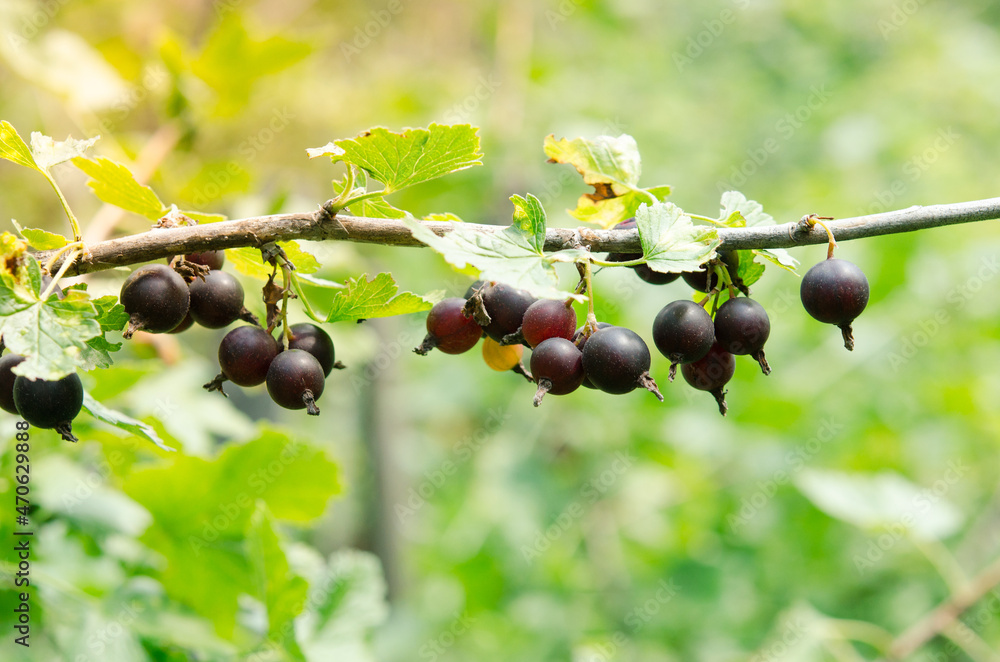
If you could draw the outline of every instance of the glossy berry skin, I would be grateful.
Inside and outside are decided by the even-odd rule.
[[[329,376],[335,365],[335,348],[332,340],[325,330],[314,324],[308,323],[301,323],[290,326],[292,338],[288,343],[288,349],[297,349],[306,351],[314,356],[323,368],[324,376]]]
[[[190,314],[194,321],[205,328],[216,329],[223,328],[238,320],[243,310],[244,296],[243,287],[236,278],[224,271],[212,270],[202,278],[198,276],[190,285]]]
[[[668,284],[678,279],[682,275],[678,273],[662,273],[654,271],[646,264],[642,264],[631,267],[639,278],[648,283],[656,285]],[[625,262],[640,259],[644,256],[640,253],[610,253],[607,257],[607,261],[612,262]],[[614,229],[632,229],[638,226],[634,217],[614,225]]]
[[[530,360],[530,370],[539,387],[534,400],[535,407],[539,405],[544,394],[565,395],[578,389],[584,380],[583,357],[582,353],[569,339],[554,337],[543,341],[533,350]]]
[[[506,336],[514,333],[520,328],[524,314],[527,310],[536,300],[531,294],[502,283],[495,283],[484,287],[481,291],[482,303],[491,320],[484,330],[488,336],[499,342]]]
[[[739,355],[750,355],[760,363],[764,374],[770,374],[770,369],[764,356],[763,348],[769,336],[770,324],[768,316],[764,308],[756,301],[747,297],[737,297],[726,301],[717,311],[715,319],[715,339],[721,347],[732,354]]]
[[[589,337],[583,335],[583,332],[586,326],[582,326],[577,329],[572,339],[572,341],[582,352]],[[589,378],[585,375],[582,385],[583,386],[590,389],[596,389],[597,387],[593,385]],[[598,330],[614,326],[605,322],[597,322],[597,328]]]
[[[695,362],[682,365],[681,371],[686,381],[694,388],[712,393],[718,404],[720,413],[725,416],[728,409],[725,399],[724,387],[731,379],[735,372],[735,357],[716,343],[703,358]]]
[[[23,356],[17,354],[9,353],[0,358],[0,408],[9,413],[17,415],[18,413],[13,397],[14,383],[17,377],[12,371],[13,368],[25,360]]]
[[[862,270],[855,264],[846,260],[830,258],[813,266],[803,277],[800,287],[800,297],[805,310],[814,318],[821,322],[836,325],[842,329],[845,345],[849,351],[853,349],[854,343],[852,335],[851,322],[861,314],[867,305],[869,297],[869,283]]]
[[[80,379],[75,373],[55,381],[31,380],[19,375],[14,382],[13,397],[18,412],[23,419],[35,427],[49,429],[68,426],[81,410],[83,399],[83,387]]]
[[[120,295],[120,300],[126,311],[130,316],[130,320],[123,335],[128,338],[137,330],[142,330],[152,333],[165,333],[174,329],[183,321],[189,310],[190,300],[189,289],[183,278],[165,264],[151,264],[139,268],[130,275],[124,283]]]
[[[185,260],[190,262],[208,267],[213,270],[217,270],[221,269],[225,261],[225,253],[222,249],[217,251],[208,251],[189,254],[185,255]]]
[[[717,274],[712,269],[711,278],[709,281],[709,272],[704,268],[700,270],[692,272],[686,272],[682,274],[684,281],[691,287],[697,291],[707,293],[719,286],[719,279]],[[719,261],[724,265],[733,281],[737,281],[740,259],[738,251],[719,251],[717,256]]]
[[[183,332],[187,330],[193,326],[195,320],[191,317],[190,310],[182,322],[176,327],[167,333],[174,334],[178,334]]]
[[[706,355],[715,341],[715,327],[711,317],[704,308],[693,301],[679,300],[666,305],[657,315],[653,322],[652,333],[654,343],[661,354],[671,361],[670,382],[675,377],[677,365],[697,361]]]
[[[583,363],[585,374],[597,388],[607,393],[622,394],[629,392],[640,386],[652,391],[662,400],[655,384],[648,374],[651,358],[647,345],[636,333],[626,328],[612,326],[595,332],[588,338],[583,350]]]
[[[303,350],[289,349],[279,354],[271,363],[266,376],[267,390],[273,401],[280,406],[292,410],[309,408],[309,413],[315,415],[320,412],[313,403],[323,394],[325,382],[322,365],[311,354]]]
[[[255,326],[240,326],[229,332],[220,343],[218,354],[221,371],[226,378],[239,386],[255,386],[265,382],[270,365],[279,352],[279,346],[272,336],[263,329]]]
[[[475,346],[483,334],[483,330],[472,317],[466,317],[464,311],[466,299],[454,297],[442,300],[433,306],[426,320],[427,335],[421,345],[414,350],[416,354],[425,355],[434,347],[446,354],[461,354]]]
[[[575,332],[577,320],[576,314],[569,302],[552,299],[541,299],[530,305],[522,318],[521,332],[524,339],[530,347],[534,348],[544,341],[550,338],[562,338],[568,340],[572,339]]]

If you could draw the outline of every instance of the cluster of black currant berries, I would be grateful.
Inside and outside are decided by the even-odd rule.
[[[488,365],[496,370],[516,370],[538,385],[534,403],[537,407],[545,394],[566,395],[583,386],[621,395],[641,386],[663,399],[649,372],[651,357],[646,343],[633,330],[604,323],[586,324],[579,328],[571,300],[536,299],[528,293],[498,282],[477,283],[468,289],[465,298],[448,298],[435,305],[426,319],[427,336],[415,352],[424,356],[433,348],[450,355],[470,351],[485,334],[483,353]],[[655,317],[651,333],[656,347],[671,363],[668,380],[673,381],[678,365],[688,385],[714,395],[721,414],[726,415],[725,387],[735,373],[735,355],[747,355],[756,360],[765,376],[771,372],[763,350],[770,333],[770,320],[762,305],[749,296],[749,291],[738,278],[738,252],[720,251],[718,258],[701,271],[662,275],[643,264],[633,268],[641,279],[659,286],[682,278],[690,287],[706,295],[701,303],[682,299],[665,305]],[[841,327],[847,349],[854,349],[850,323],[864,310],[868,299],[868,281],[858,267],[848,261],[830,258],[810,269],[801,282],[801,297],[804,307],[815,319]],[[729,298],[710,314],[705,307],[722,288],[728,288]],[[524,345],[532,349],[529,373],[520,362]],[[638,259],[641,255],[611,254],[607,261],[623,262]],[[720,282],[723,268],[731,286]]]
[[[326,332],[314,324],[292,324],[287,349],[244,307],[244,291],[238,280],[220,269],[224,262],[224,251],[212,251],[192,254],[173,260],[170,265],[152,264],[141,267],[132,273],[122,287],[120,299],[130,319],[124,334],[128,338],[137,330],[153,333],[180,333],[196,323],[209,329],[221,329],[240,319],[251,324],[233,329],[221,341],[218,352],[221,373],[204,388],[224,393],[222,385],[226,380],[247,387],[266,383],[268,392],[274,402],[287,409],[306,409],[311,416],[320,414],[316,403],[324,389],[326,378],[335,367],[343,368],[335,359],[334,343]]]

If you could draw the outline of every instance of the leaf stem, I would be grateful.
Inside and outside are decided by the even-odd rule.
[[[58,272],[54,275],[46,288],[40,295],[41,300],[44,301],[48,298],[57,286],[59,281],[65,274],[79,256],[83,254],[83,250],[79,248],[82,244],[82,241],[69,245],[74,247],[68,258],[63,261]]]
[[[324,321],[319,318],[312,307],[306,295],[299,279],[295,273],[291,273],[291,282],[298,297],[301,302],[306,313],[309,317],[315,321],[320,322]]]
[[[602,267],[632,267],[644,264],[648,261],[644,257],[638,259],[620,262],[612,262],[591,258],[590,261],[594,265]]]
[[[729,227],[724,222],[714,218],[709,217],[688,212],[685,212],[685,214],[694,220],[698,220],[722,227]]]
[[[57,183],[47,169],[43,169],[42,173],[48,181],[54,190],[70,222],[76,243],[82,243],[82,234],[79,223],[70,207],[68,202]]]

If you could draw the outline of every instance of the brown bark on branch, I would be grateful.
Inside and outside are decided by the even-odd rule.
[[[294,239],[351,241],[391,246],[421,246],[401,221],[338,215],[335,220],[321,208],[314,212],[271,215],[186,227],[158,229],[88,245],[90,253],[69,271],[80,274],[156,260],[183,253],[247,246],[259,246],[268,242]],[[827,223],[838,241],[843,241],[1000,218],[1000,197],[984,200],[944,205],[916,206],[901,210],[837,220]],[[807,228],[797,222],[773,226],[719,229],[722,249],[783,248],[828,242],[822,227]],[[641,252],[637,230],[564,229],[548,229],[545,248],[550,251],[574,247],[578,241],[595,252]],[[502,231],[503,226],[466,223],[462,227],[485,233]],[[423,222],[441,236],[452,229],[452,224],[444,222]],[[37,256],[43,263],[54,251],[42,251]],[[58,269],[61,263],[57,260],[52,269]]]

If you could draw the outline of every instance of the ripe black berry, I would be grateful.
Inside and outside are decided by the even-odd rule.
[[[464,310],[467,300],[455,297],[442,300],[433,306],[426,320],[427,334],[421,345],[414,349],[415,354],[426,355],[434,347],[447,354],[461,354],[475,346],[484,331],[472,317],[466,317]]]
[[[770,324],[767,313],[759,303],[747,297],[738,297],[727,300],[718,310],[715,319],[715,337],[720,346],[727,351],[736,355],[749,355],[758,361],[764,374],[770,374],[770,368],[765,358],[763,348],[769,336]]]
[[[194,319],[191,317],[190,310],[182,322],[176,327],[167,333],[176,334],[181,333],[189,329],[194,323]]]
[[[564,395],[576,390],[582,384],[584,377],[583,356],[580,350],[569,340],[559,337],[553,337],[543,341],[534,348],[530,360],[530,370],[538,385],[534,401],[535,407],[539,406],[545,394]]]
[[[569,340],[573,337],[577,321],[576,314],[572,306],[572,299],[564,301],[552,299],[541,299],[530,305],[524,314],[520,330],[523,341],[533,348],[545,340],[551,338],[561,338]],[[509,344],[509,338],[505,338],[505,344]]]
[[[307,414],[316,415],[321,413],[315,403],[323,393],[325,382],[322,365],[311,354],[303,350],[290,349],[280,353],[271,363],[266,376],[267,390],[274,402],[287,409],[307,409]]]
[[[813,266],[803,277],[800,288],[800,297],[806,311],[818,321],[838,326],[842,331],[845,347],[849,350],[853,350],[854,342],[851,324],[864,310],[869,298],[869,283],[862,270],[852,262],[835,258],[830,258]]]
[[[584,335],[585,325],[577,329],[572,339],[572,341],[582,352],[589,337]],[[596,387],[585,374],[582,386],[591,389],[596,389]],[[614,325],[604,322],[597,322],[597,330],[611,327]]]
[[[719,287],[719,276],[710,265],[697,271],[682,273],[684,281],[691,287],[697,291],[707,293]],[[740,259],[738,251],[718,251],[717,259],[727,270],[735,284],[737,277]],[[710,279],[708,269],[712,270]]]
[[[319,362],[323,369],[325,377],[329,375],[333,368],[343,369],[345,367],[335,360],[335,351],[334,344],[327,332],[315,324],[307,323],[299,323],[291,326],[289,330],[293,338],[288,342],[288,349],[298,349],[306,351],[313,355]]]
[[[190,285],[190,314],[193,320],[203,327],[214,329],[223,328],[240,318],[243,311],[244,293],[242,286],[236,278],[224,271],[212,270],[203,277],[196,278]]]
[[[272,336],[263,329],[255,326],[240,326],[229,332],[220,343],[218,354],[221,371],[225,378],[240,386],[257,386],[265,381],[271,363],[278,354],[279,346]]]
[[[17,415],[18,413],[14,400],[13,392],[14,390],[14,383],[17,377],[12,371],[13,368],[25,360],[23,356],[16,354],[10,353],[0,358],[0,408],[9,413]]]
[[[78,441],[72,433],[71,422],[81,411],[83,400],[83,388],[80,378],[74,373],[56,381],[31,380],[19,375],[14,382],[13,397],[18,413],[28,423],[38,428],[55,429],[67,441]]]
[[[583,362],[585,374],[597,388],[607,393],[618,394],[628,393],[639,386],[651,390],[662,402],[663,398],[648,371],[652,360],[647,346],[640,336],[629,329],[621,327],[610,327],[594,332],[588,339],[583,350]]]
[[[725,398],[726,392],[723,387],[730,381],[735,371],[735,357],[716,343],[703,358],[695,362],[682,365],[681,371],[687,383],[699,390],[707,391],[714,396],[718,404],[720,413],[725,417],[728,408]]]
[[[504,336],[515,333],[520,327],[525,312],[536,299],[528,292],[514,288],[502,283],[494,283],[484,287],[480,292],[483,307],[490,320],[484,327],[485,333],[498,342],[502,342]]]
[[[677,365],[684,364],[699,360],[707,354],[715,341],[715,328],[711,317],[704,308],[693,301],[685,300],[678,300],[667,305],[657,314],[652,327],[653,340],[657,348],[671,363],[668,380],[673,381],[676,374]]]
[[[186,261],[190,262],[208,267],[213,270],[217,270],[221,269],[225,261],[225,253],[222,249],[215,251],[208,251],[188,254],[184,256]]]
[[[122,336],[129,339],[135,331],[142,330],[153,333],[162,333],[169,332],[180,324],[188,313],[190,301],[189,289],[183,278],[170,268],[161,264],[151,264],[139,268],[130,275],[124,283],[120,295],[120,301],[131,318]]]
[[[656,285],[668,284],[678,279],[681,274],[677,273],[663,273],[654,271],[646,264],[642,264],[631,267],[639,278],[648,283]],[[610,253],[606,259],[610,262],[626,262],[643,258],[642,253]],[[614,229],[631,229],[636,227],[636,221],[634,217],[621,222],[614,226]]]

